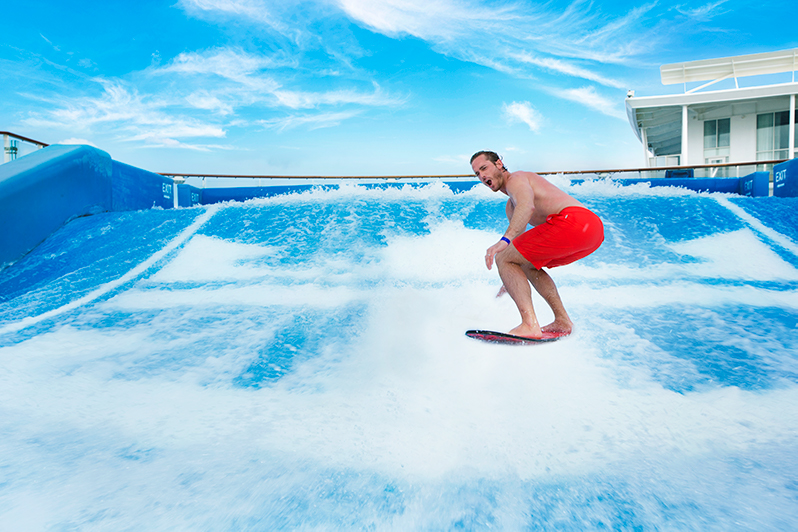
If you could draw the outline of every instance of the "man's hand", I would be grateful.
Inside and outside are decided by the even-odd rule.
[[[505,240],[501,240],[495,244],[488,249],[485,257],[486,265],[489,270],[492,269],[493,264],[495,255],[510,246]]]

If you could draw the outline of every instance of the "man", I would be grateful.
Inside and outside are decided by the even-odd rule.
[[[577,200],[556,187],[536,173],[520,171],[509,173],[496,153],[489,151],[479,151],[471,157],[472,169],[481,182],[495,192],[500,191],[509,196],[506,206],[509,227],[499,241],[488,249],[485,258],[487,268],[491,269],[495,259],[503,285],[500,295],[506,290],[516,303],[523,323],[509,332],[513,335],[532,338],[541,338],[544,331],[561,335],[571,334],[573,324],[565,310],[553,280],[543,269],[569,264],[590,254],[600,246],[604,238],[603,225],[600,219]],[[530,282],[554,312],[554,322],[541,328],[532,305]],[[535,227],[526,232],[527,223]]]

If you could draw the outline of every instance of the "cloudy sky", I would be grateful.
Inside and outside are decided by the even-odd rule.
[[[615,1],[355,0],[139,0],[133,2],[38,0],[25,6],[9,3],[0,24],[0,128],[48,143],[81,143],[94,145],[118,160],[158,172],[291,175],[408,175],[468,173],[470,153],[484,148],[501,152],[511,169],[567,170],[642,166],[642,149],[625,117],[624,100],[628,88],[640,96],[682,92],[683,86],[662,86],[658,73],[661,64],[795,48],[798,44],[798,33],[781,21],[798,19],[798,1],[778,0],[755,4],[743,0],[685,1],[680,3]]]

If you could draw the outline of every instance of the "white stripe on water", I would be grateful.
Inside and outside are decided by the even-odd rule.
[[[89,293],[67,304],[35,316],[31,316],[10,324],[0,327],[0,335],[15,332],[88,304],[102,297],[125,284],[137,278],[188,240],[203,225],[218,211],[219,205],[211,205],[205,209],[204,213],[200,214],[195,221],[181,232],[161,249],[117,279],[107,282]]]

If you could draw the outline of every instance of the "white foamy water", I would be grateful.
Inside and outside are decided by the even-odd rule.
[[[571,337],[552,344],[523,348],[482,344],[462,335],[469,328],[509,329],[519,320],[510,297],[496,298],[498,275],[484,269],[484,250],[498,238],[495,228],[474,228],[481,215],[440,214],[452,195],[438,185],[420,190],[363,191],[355,188],[226,205],[210,218],[229,216],[231,229],[200,229],[181,245],[167,263],[100,298],[65,312],[37,333],[5,342],[0,350],[0,422],[4,483],[0,485],[0,521],[11,530],[79,529],[84,530],[256,530],[591,529],[783,529],[798,523],[794,505],[798,419],[798,388],[790,361],[794,339],[776,330],[778,348],[731,322],[761,311],[796,316],[796,268],[748,229],[729,228],[698,238],[663,243],[660,257],[639,266],[608,253],[551,272],[578,327]],[[239,239],[238,225],[258,226],[246,217],[275,205],[295,209],[366,199],[392,213],[405,202],[419,202],[421,232],[386,225],[371,230],[358,226],[370,217],[357,208],[324,226],[331,239],[313,241],[317,249],[341,239],[339,252],[302,251],[305,240]],[[659,341],[659,330],[681,313],[685,331],[701,318],[703,334],[716,334],[775,374],[767,386],[736,385],[734,364],[718,373]],[[465,205],[490,199],[485,212],[502,207],[479,188],[459,198]],[[375,240],[345,242],[336,225],[372,235]],[[704,336],[673,333],[674,341],[704,349]],[[253,378],[255,386],[236,384],[240,376],[280,370],[280,378]],[[604,188],[579,197],[587,201],[611,196]],[[539,299],[535,300],[542,320],[552,318]],[[690,201],[713,200],[688,194]]]

